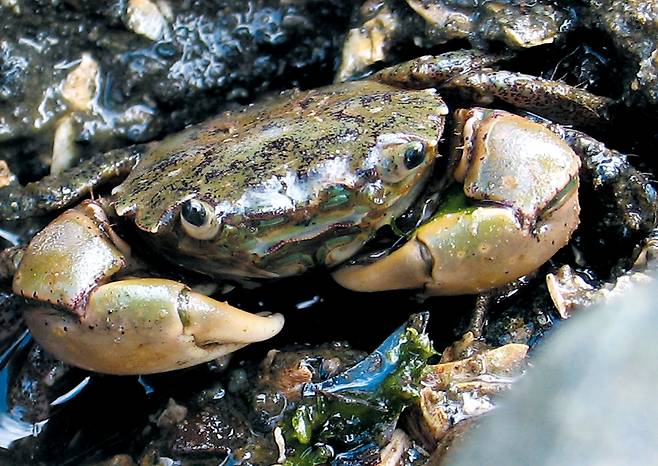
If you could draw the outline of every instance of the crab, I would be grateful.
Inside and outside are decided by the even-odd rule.
[[[611,101],[565,84],[488,68],[504,58],[470,50],[416,59],[381,70],[367,78],[312,90],[286,92],[276,99],[227,113],[156,142],[108,152],[67,172],[21,187],[16,184],[0,189],[0,215],[7,219],[27,217],[73,205],[101,184],[120,181],[109,198],[87,200],[60,215],[34,237],[25,250],[12,282],[14,291],[30,300],[25,319],[35,339],[59,359],[90,370],[115,374],[154,373],[196,365],[279,333],[285,319],[279,314],[255,315],[211,298],[179,282],[165,278],[142,277],[138,260],[115,230],[115,225],[134,224],[136,236],[147,241],[150,250],[179,266],[216,278],[238,282],[273,279],[301,274],[314,267],[327,267],[340,285],[356,290],[421,289],[428,295],[477,293],[504,285],[537,269],[568,242],[579,221],[579,156],[548,126],[502,110],[481,108],[457,109],[452,116],[452,145],[444,168],[437,178],[439,151],[449,110],[440,93],[458,90],[500,100],[553,119],[588,124],[602,117]],[[427,186],[441,188],[435,212],[407,235],[407,243],[377,261],[353,259],[383,226],[390,225],[424,197]]]

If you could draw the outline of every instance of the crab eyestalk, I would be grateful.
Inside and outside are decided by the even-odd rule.
[[[35,339],[54,355],[68,363],[93,371],[116,374],[139,374],[161,372],[190,366],[211,360],[255,342],[272,337],[282,329],[283,317],[278,314],[267,316],[254,315],[195,292],[183,284],[171,280],[148,278],[129,278],[111,281],[119,272],[125,272],[130,262],[130,249],[113,231],[101,207],[90,200],[58,217],[31,241],[14,277],[13,290],[33,301],[24,318]]]
[[[542,125],[503,111],[478,109],[456,111],[456,135],[453,152],[453,179],[464,186],[449,196],[443,206],[429,221],[417,229],[400,249],[373,263],[349,265],[334,272],[334,279],[343,286],[359,291],[423,288],[429,295],[445,295],[477,293],[503,285],[537,269],[568,242],[579,221],[578,184],[579,158],[565,142]]]

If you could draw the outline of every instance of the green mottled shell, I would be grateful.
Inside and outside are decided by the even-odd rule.
[[[126,180],[115,189],[115,207],[119,215],[132,217],[138,227],[175,261],[185,266],[216,276],[255,277],[284,276],[303,272],[306,268],[321,264],[332,265],[349,257],[383,225],[406,210],[420,190],[431,169],[447,110],[442,100],[433,90],[415,91],[403,90],[370,81],[362,81],[331,86],[305,92],[289,92],[272,101],[250,106],[240,111],[225,113],[216,118],[167,138],[150,150]],[[376,169],[386,163],[387,152],[379,149],[390,140],[420,140],[428,150],[425,161],[403,180],[387,181]],[[179,218],[180,205],[191,197],[203,200],[213,207],[223,227],[215,238],[203,241],[191,239],[182,231]]]

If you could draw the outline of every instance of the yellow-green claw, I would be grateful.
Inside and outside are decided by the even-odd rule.
[[[161,372],[195,365],[234,351],[250,343],[264,340],[277,334],[283,326],[283,317],[278,314],[263,316],[251,314],[193,291],[185,285],[171,280],[147,278],[115,278],[131,264],[129,248],[114,233],[101,207],[93,202],[85,202],[80,206],[64,213],[36,235],[27,248],[14,279],[13,286],[15,292],[31,299],[31,304],[24,314],[26,322],[36,340],[55,356],[73,365],[94,371],[116,374],[139,374]]]
[[[480,207],[437,217],[421,227],[406,244],[386,257],[371,264],[347,266],[334,272],[334,279],[343,286],[358,291],[381,291],[391,289],[424,289],[428,295],[452,295],[476,293],[501,286],[536,269],[568,242],[569,236],[563,233],[564,229],[572,232],[577,225],[578,204],[577,193],[573,192],[564,203],[533,231],[522,228],[512,209],[504,207]]]
[[[454,165],[453,179],[463,184],[460,195],[448,197],[448,201],[431,220],[417,229],[405,245],[378,261],[364,265],[350,265],[333,272],[338,284],[357,291],[373,291],[421,288],[429,295],[448,295],[477,293],[501,286],[536,270],[568,242],[579,221],[578,184],[579,158],[561,139],[543,126],[506,112],[477,109],[457,112],[457,140],[454,145],[459,148]],[[457,198],[457,205],[448,205]]]
[[[283,317],[278,314],[265,317],[248,313],[195,292],[175,281],[160,279],[127,279],[103,285],[91,293],[84,316],[79,317],[47,305],[37,305],[26,313],[25,319],[34,337],[49,351],[68,363],[91,370],[114,374],[138,374],[162,372],[203,363],[241,348],[251,343],[267,339],[277,334],[283,326]]]

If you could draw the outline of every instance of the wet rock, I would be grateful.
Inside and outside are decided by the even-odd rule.
[[[484,348],[468,334],[442,354],[449,355],[448,360],[443,360],[438,364],[428,366],[421,382],[422,386],[419,403],[407,419],[407,425],[412,436],[429,451],[436,449],[456,426],[468,420],[480,417],[496,407],[495,399],[502,393],[510,389],[525,367],[528,346],[521,344],[509,344],[496,348]],[[466,346],[475,350],[461,351]],[[454,360],[449,359],[454,356]]]
[[[608,34],[617,48],[620,56],[626,63],[624,97],[628,103],[640,103],[654,105],[658,103],[658,23],[656,19],[658,15],[658,0],[628,0],[623,2],[611,0],[588,0],[589,11],[587,13],[592,24]]]
[[[175,425],[171,434],[173,439],[170,445],[171,452],[174,456],[209,455],[228,454],[245,445],[249,436],[249,424],[243,415],[226,403],[221,403],[221,409],[205,409],[186,418]]]
[[[545,340],[533,360],[533,367],[493,414],[481,423],[479,428],[467,434],[463,448],[453,450],[446,464],[454,465],[491,464],[522,465],[607,464],[652,464],[655,460],[655,445],[658,440],[658,430],[655,420],[658,415],[658,403],[655,394],[658,372],[655,362],[658,346],[654,331],[658,323],[656,309],[656,292],[654,287],[637,287],[621,299],[611,301],[607,305],[576,316]]]
[[[610,281],[592,284],[587,274],[575,270],[566,263],[554,273],[546,274],[546,285],[560,317],[567,318],[573,313],[597,304],[603,304],[612,299],[620,299],[641,284],[651,284],[655,282],[654,275],[658,265],[657,257],[658,253],[658,232],[655,228],[648,237],[636,248],[637,252],[632,255],[636,258],[632,268]]]
[[[245,466],[253,465],[264,466],[275,464],[286,447],[280,428],[275,427],[287,410],[292,409],[300,396],[303,384],[322,381],[361,360],[365,357],[366,353],[352,349],[344,343],[334,342],[313,347],[308,345],[269,351],[264,359],[258,364],[252,361],[218,374],[213,371],[215,381],[212,385],[180,399],[169,399],[159,412],[151,416],[151,424],[156,427],[154,436],[144,435],[140,442],[149,444],[146,448],[139,448],[136,457],[141,465],[157,465],[164,461],[185,461],[197,464],[216,464],[222,461],[236,461]]]
[[[0,15],[5,19],[0,26],[0,151],[21,178],[38,178],[49,169],[54,133],[60,120],[68,116],[75,131],[73,139],[82,157],[118,146],[156,138],[217,113],[228,100],[250,101],[257,93],[298,84],[317,84],[310,75],[329,68],[352,9],[351,3],[344,0],[284,2],[269,0],[248,1],[176,2],[141,0],[108,2],[101,8],[84,0],[57,2],[18,0],[0,4]]]
[[[301,397],[304,384],[328,379],[366,357],[366,353],[350,349],[348,345],[336,342],[313,348],[307,348],[294,351],[285,351],[271,350],[261,364],[258,383],[269,391],[283,394],[288,400],[295,401]]]
[[[22,331],[25,331],[25,325],[23,320],[22,309],[24,301],[21,297],[17,296],[7,287],[2,286],[0,289],[0,351],[4,352],[8,347],[14,343]],[[0,277],[2,274],[2,261],[0,258]]]
[[[39,345],[33,345],[28,352],[25,360],[19,359],[15,368],[16,372],[10,383],[7,402],[10,411],[17,415],[22,421],[33,424],[48,418],[51,411],[51,403],[60,395],[67,391],[62,389],[60,382],[64,381],[70,371],[71,367],[47,353]]]
[[[395,59],[396,51],[416,47],[427,49],[452,41],[468,40],[474,48],[486,49],[504,44],[513,49],[523,49],[560,41],[576,24],[575,12],[567,5],[549,1],[522,2],[515,0],[501,0],[482,2],[465,2],[461,0],[367,0],[361,7],[354,21],[355,25],[347,35],[343,49],[341,66],[337,74],[337,80],[342,81],[366,71],[370,65],[382,61],[390,62]]]

